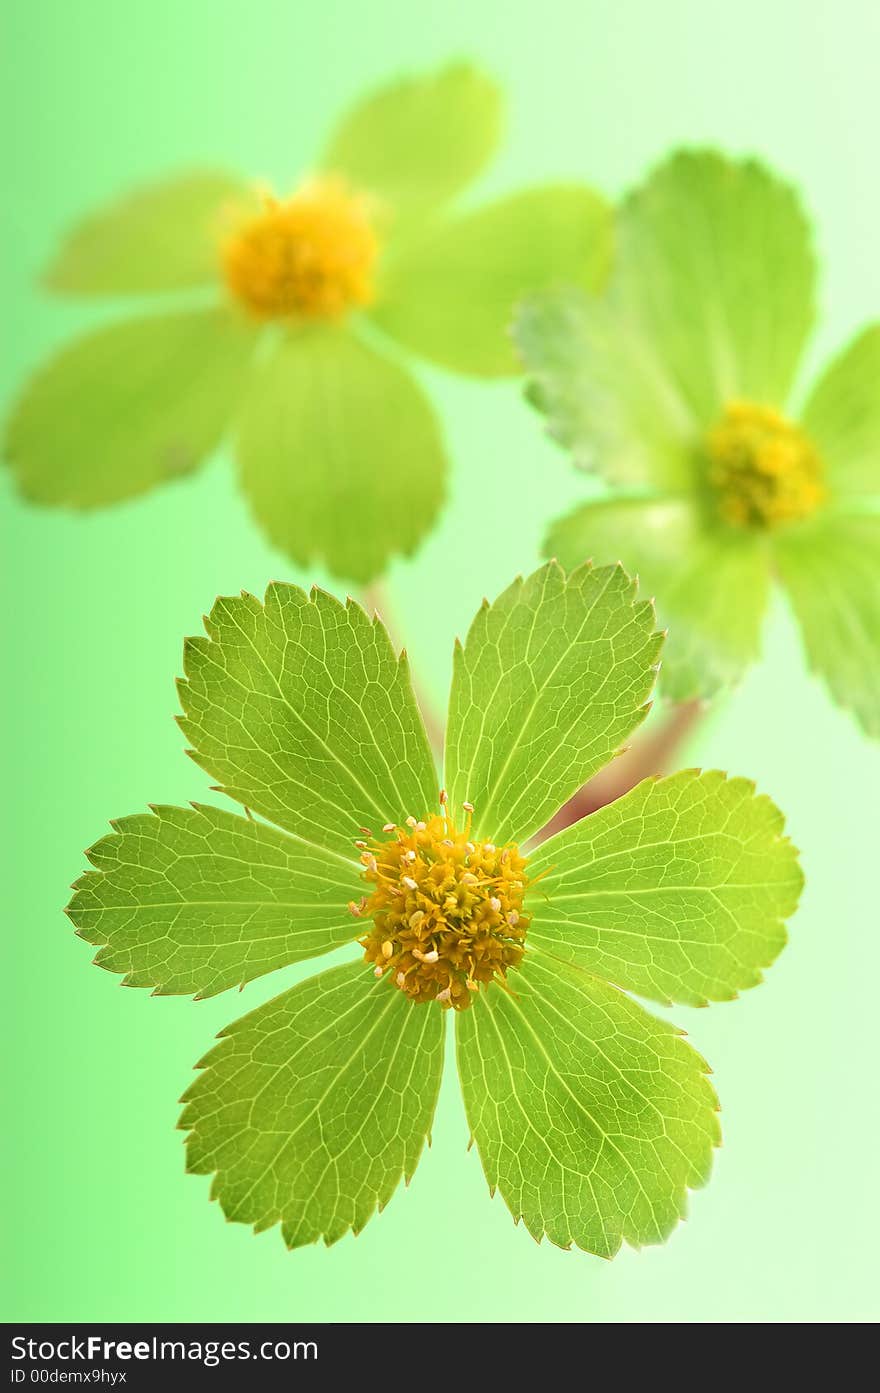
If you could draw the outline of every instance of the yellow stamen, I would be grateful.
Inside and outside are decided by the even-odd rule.
[[[827,498],[822,460],[806,433],[771,407],[736,400],[728,404],[720,420],[706,436],[709,481],[716,491],[719,512],[726,522],[742,529],[770,529],[807,517]]]
[[[472,809],[468,808],[467,829],[458,831],[444,802],[442,814],[418,821],[413,816],[388,840],[374,842],[362,876],[375,887],[362,912],[373,917],[373,927],[361,940],[367,961],[392,970],[393,982],[415,1002],[438,1001],[442,1007],[463,1010],[472,1004],[473,994],[493,981],[503,986],[509,969],[520,966],[529,919],[522,906],[528,882],[525,860],[513,843],[500,849],[492,843],[468,840]]]
[[[327,177],[310,182],[285,201],[267,195],[262,210],[239,226],[223,248],[223,269],[228,287],[237,300],[256,318],[271,319],[298,316],[311,319],[333,319],[356,307],[371,302],[374,292],[374,272],[379,246],[371,221],[368,199],[348,188],[341,180]]]

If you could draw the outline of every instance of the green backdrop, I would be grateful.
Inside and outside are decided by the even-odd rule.
[[[604,1321],[871,1320],[878,1311],[876,987],[880,965],[876,884],[880,757],[807,675],[788,614],[776,608],[763,662],[702,733],[688,759],[753,775],[787,812],[809,874],[790,946],[763,986],[734,1004],[675,1014],[714,1066],[726,1137],[709,1189],[691,1198],[691,1218],[664,1248],[624,1252],[612,1263],[535,1244],[486,1193],[451,1071],[444,1086],[433,1142],[412,1183],[357,1239],[287,1254],[276,1230],[256,1238],[207,1203],[207,1180],[184,1176],[176,1100],[217,1028],[314,968],[313,964],[202,1004],[120,990],[116,978],[96,970],[60,912],[70,883],[110,816],[206,795],[206,780],[186,758],[172,718],[182,642],[219,591],[261,590],[272,577],[309,582],[263,543],[236,494],[226,458],[146,500],[83,518],[23,506],[2,478],[3,760],[5,990],[8,1274],[6,1319],[454,1319]],[[384,76],[466,54],[486,63],[509,89],[509,141],[482,188],[494,192],[551,176],[582,176],[615,195],[673,143],[714,141],[761,153],[801,183],[817,222],[824,274],[817,358],[880,309],[877,51],[880,13],[871,1],[546,0],[530,7],[501,0],[182,0],[14,0],[7,20],[2,97],[6,143],[3,390],[6,401],[29,368],[94,314],[41,296],[35,280],[59,234],[78,216],[132,183],[188,164],[227,164],[286,186],[310,162],[336,112]],[[389,584],[410,651],[440,700],[449,674],[451,643],[481,599],[536,562],[543,523],[585,490],[510,384],[488,386],[425,371],[422,375],[445,420],[455,473],[442,524],[414,564],[396,567]]]

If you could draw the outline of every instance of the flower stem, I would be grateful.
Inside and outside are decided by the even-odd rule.
[[[369,614],[376,612],[380,617],[397,651],[402,651],[405,646],[402,642],[387,588],[382,580],[378,580],[364,587],[360,596],[360,602]],[[417,701],[421,711],[429,741],[438,759],[442,761],[444,749],[445,729],[444,724],[437,712],[435,703],[410,668],[411,676]]]
[[[689,737],[707,708],[705,703],[694,700],[670,706],[663,721],[659,723],[646,735],[636,741],[576,793],[532,839],[535,846],[575,823],[585,816],[617,800],[646,778],[666,772],[680,747]]]

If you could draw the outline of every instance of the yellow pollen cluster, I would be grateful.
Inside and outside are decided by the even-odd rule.
[[[443,1007],[461,1010],[470,1006],[473,994],[494,980],[503,986],[509,968],[520,966],[529,918],[522,910],[527,881],[524,858],[513,843],[502,847],[470,839],[472,807],[466,804],[465,830],[457,830],[441,795],[444,811],[423,821],[411,816],[402,828],[388,823],[382,830],[385,839],[358,842],[366,881],[374,886],[371,896],[349,906],[354,916],[372,916],[373,926],[360,941],[377,977],[386,976],[414,1002],[438,1001]]]
[[[223,270],[230,290],[252,315],[264,319],[298,316],[315,319],[336,318],[352,307],[369,303],[373,296],[373,274],[379,246],[370,219],[367,199],[349,189],[340,179],[324,178],[310,182],[284,202],[268,195],[260,212],[239,226],[223,249]]]
[[[726,522],[741,528],[769,529],[808,517],[826,498],[821,458],[804,432],[773,408],[742,401],[729,403],[720,421],[707,435],[706,444],[709,462],[709,480],[717,491],[719,511]]]

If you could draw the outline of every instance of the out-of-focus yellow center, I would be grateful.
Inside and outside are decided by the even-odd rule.
[[[375,267],[379,246],[369,215],[369,200],[335,177],[314,179],[285,201],[266,195],[262,210],[238,226],[223,248],[223,271],[231,292],[253,316],[265,319],[299,316],[315,319],[337,318],[351,308],[367,304],[373,299]]]
[[[709,480],[716,491],[720,515],[729,523],[740,528],[771,529],[809,516],[827,498],[822,460],[807,435],[773,408],[742,401],[728,403],[720,420],[706,436]]]
[[[523,898],[528,882],[525,859],[513,843],[502,847],[470,838],[472,808],[466,804],[465,828],[459,831],[445,808],[445,795],[441,795],[443,813],[420,820],[410,816],[404,826],[385,825],[382,838],[359,841],[364,879],[375,887],[369,897],[349,906],[354,916],[372,916],[372,928],[359,940],[378,977],[386,976],[415,1003],[438,1001],[442,1007],[462,1010],[470,1006],[475,992],[493,981],[504,985],[508,970],[521,964],[529,916],[523,912]]]

